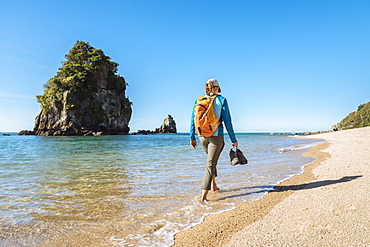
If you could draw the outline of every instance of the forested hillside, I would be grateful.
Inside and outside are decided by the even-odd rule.
[[[342,120],[341,121],[341,122],[334,126],[333,127],[334,130],[341,130],[355,128],[365,127],[370,126],[370,102],[369,102],[358,106],[358,107],[357,111],[351,113]]]

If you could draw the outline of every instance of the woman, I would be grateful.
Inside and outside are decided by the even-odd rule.
[[[217,170],[216,168],[219,157],[225,145],[224,140],[224,132],[223,123],[224,123],[232,143],[235,148],[238,144],[233,128],[230,114],[226,98],[218,94],[221,91],[218,81],[215,79],[209,79],[205,86],[205,90],[206,94],[205,97],[209,97],[216,94],[218,95],[214,99],[213,105],[214,111],[220,121],[220,124],[213,135],[209,137],[205,137],[199,134],[199,139],[204,149],[207,154],[207,160],[205,173],[201,187],[202,191],[201,199],[202,203],[207,201],[207,195],[210,190],[214,191],[218,191],[219,189],[216,184],[215,177],[217,177]],[[197,144],[195,137],[194,108],[193,108],[190,130],[190,145],[194,148],[196,148]]]

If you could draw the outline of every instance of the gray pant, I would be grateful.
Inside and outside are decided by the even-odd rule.
[[[211,183],[213,178],[218,176],[217,175],[217,168],[216,168],[218,160],[223,149],[225,144],[224,141],[224,136],[218,136],[204,137],[200,136],[199,139],[204,149],[207,154],[207,159],[205,173],[202,184],[201,189],[206,190],[210,190],[211,188]]]

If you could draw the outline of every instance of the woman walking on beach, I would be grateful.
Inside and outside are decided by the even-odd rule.
[[[193,108],[190,129],[190,145],[194,148],[196,148],[197,144],[195,137],[195,133],[197,132],[200,141],[207,155],[207,159],[205,173],[201,187],[202,191],[201,198],[202,203],[206,201],[209,190],[218,191],[219,189],[214,178],[217,177],[217,168],[216,168],[219,157],[224,147],[224,133],[223,122],[224,124],[234,147],[238,147],[238,143],[233,128],[231,117],[226,98],[218,94],[221,90],[218,81],[215,79],[209,79],[205,86],[205,91],[206,95],[202,96],[196,102]],[[197,119],[198,115],[196,108],[199,105],[204,108],[201,104],[199,100],[206,100],[210,101],[210,109],[217,119],[216,127],[209,133],[202,132],[199,127]],[[209,125],[210,130],[213,125]]]

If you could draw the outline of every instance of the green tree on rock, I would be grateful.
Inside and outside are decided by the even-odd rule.
[[[72,135],[111,134],[126,134],[130,131],[128,126],[132,112],[131,103],[125,95],[125,91],[127,85],[124,78],[117,74],[118,68],[118,63],[112,61],[110,57],[105,55],[101,49],[96,49],[86,42],[81,41],[77,41],[65,57],[66,59],[58,70],[55,76],[44,85],[45,89],[43,95],[37,97],[39,103],[41,103],[42,110],[35,120],[35,126],[33,132],[38,135]]]
[[[105,55],[101,49],[97,49],[93,47],[87,42],[77,41],[75,45],[70,49],[69,53],[65,55],[66,61],[62,62],[62,67],[58,69],[58,73],[44,85],[45,88],[43,96],[37,96],[38,102],[41,103],[44,114],[53,106],[57,103],[63,101],[63,93],[66,91],[80,93],[82,97],[87,95],[95,89],[95,78],[99,70],[107,69],[109,78],[108,84],[114,84],[119,76],[117,74],[118,63],[111,61],[110,57]]]

